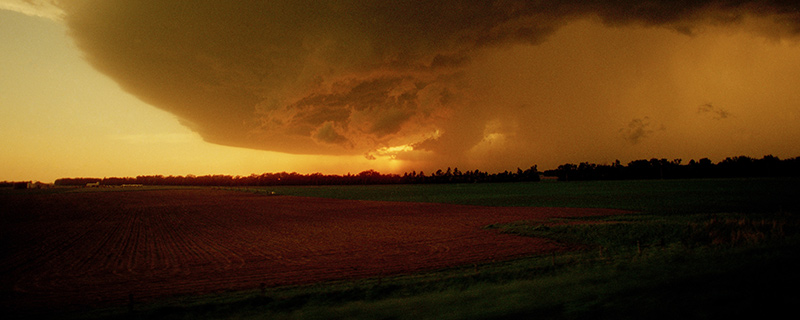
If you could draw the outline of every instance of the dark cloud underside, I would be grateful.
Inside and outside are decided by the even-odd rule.
[[[499,86],[492,92],[481,91],[479,70],[492,63],[481,60],[495,52],[522,45],[543,46],[557,32],[577,19],[598,19],[605,27],[656,28],[693,36],[708,26],[736,25],[751,17],[771,21],[772,35],[792,36],[800,30],[800,11],[794,1],[256,1],[158,1],[80,0],[61,3],[71,35],[90,63],[140,99],[172,113],[211,143],[302,154],[363,154],[395,146],[414,146],[422,152],[459,159],[478,149],[503,144],[511,150],[536,148],[530,123],[522,122],[547,115],[544,104],[510,99],[486,101],[485,96],[526,96]],[[638,118],[623,129],[626,140],[635,144],[647,138],[651,131],[644,120]],[[729,112],[708,105],[699,110],[725,119]],[[589,102],[573,105],[577,112],[593,113]],[[607,125],[607,133],[619,136],[619,123]],[[520,105],[535,105],[521,112]],[[559,101],[558,108],[571,107]]]

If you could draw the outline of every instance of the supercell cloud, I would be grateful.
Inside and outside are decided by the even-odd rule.
[[[704,114],[721,119],[748,107],[738,101],[737,87],[743,87],[742,95],[769,97],[786,94],[784,86],[769,88],[768,94],[752,87],[756,78],[766,76],[757,70],[741,70],[739,63],[774,53],[753,49],[733,56],[726,44],[735,40],[797,52],[797,47],[783,44],[800,30],[800,11],[794,1],[253,1],[165,1],[78,0],[59,3],[71,36],[93,67],[115,80],[122,88],[142,100],[177,116],[183,124],[202,135],[206,141],[224,145],[300,154],[365,155],[369,158],[386,156],[415,161],[442,161],[446,165],[527,165],[547,157],[568,156],[603,162],[601,149],[637,156],[642,152],[678,153],[677,149],[638,149],[671,131],[676,132],[661,139],[681,139],[701,128]],[[797,82],[798,64],[785,57],[780,79],[767,78],[758,80]],[[799,100],[790,94],[784,101],[762,101],[790,105]],[[664,53],[677,48],[678,54]]]

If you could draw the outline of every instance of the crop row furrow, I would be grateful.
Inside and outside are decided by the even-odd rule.
[[[136,214],[133,209],[125,212],[120,212],[120,224],[119,232],[115,233],[116,242],[113,247],[115,251],[110,262],[111,272],[120,277],[126,277],[130,275],[130,271],[128,267],[129,261],[135,252],[133,249],[135,245],[132,239],[136,229]]]
[[[176,237],[178,237],[177,227],[179,224],[171,219],[173,213],[160,211],[157,213],[158,220],[150,226],[150,233],[152,236],[147,240],[148,247],[147,251],[151,253],[151,258],[149,262],[149,266],[151,270],[168,270],[172,268],[179,268],[183,259],[180,258],[185,255],[187,250],[177,250],[171,249],[177,245]]]
[[[199,227],[194,225],[197,221],[193,222],[194,227],[184,231],[183,228],[175,229],[173,242],[171,242],[172,246],[165,248],[166,254],[171,255],[176,253],[183,254],[184,258],[181,265],[188,268],[195,265],[213,262],[218,259],[213,249],[206,245],[204,239],[207,233],[204,226]],[[193,216],[192,219],[200,219]]]
[[[132,274],[137,274],[141,268],[140,260],[144,260],[143,256],[147,253],[142,251],[143,248],[141,242],[145,240],[142,234],[145,227],[145,222],[141,219],[141,214],[135,217],[132,217],[132,226],[130,234],[131,241],[130,242],[130,252],[128,252],[127,257],[126,271]]]
[[[201,216],[207,227],[204,237],[199,238],[203,246],[212,250],[215,258],[220,261],[224,261],[224,265],[221,265],[222,270],[230,270],[240,268],[245,264],[242,254],[243,250],[241,245],[242,241],[239,231],[232,228],[224,219],[229,213],[218,212],[211,210]]]

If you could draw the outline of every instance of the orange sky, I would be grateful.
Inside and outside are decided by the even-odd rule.
[[[800,9],[783,2],[757,1],[728,5],[726,1],[697,1],[684,8],[669,0],[638,7],[629,1],[556,1],[543,4],[524,1],[384,2],[336,1],[238,2],[196,1],[190,6],[156,1],[76,0],[56,7],[47,1],[0,0],[0,133],[0,180],[54,180],[61,177],[211,174],[245,175],[281,171],[343,173],[374,169],[381,172],[429,171],[449,167],[501,171],[538,165],[542,171],[569,162],[611,163],[653,158],[688,159],[773,155],[783,158],[799,156],[800,80]]]

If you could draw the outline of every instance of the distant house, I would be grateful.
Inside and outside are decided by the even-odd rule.
[[[100,182],[94,182],[92,183],[88,183],[87,182],[86,187],[98,187],[100,186]]]
[[[34,182],[28,182],[27,187],[29,189],[44,189],[49,188],[52,186],[49,184],[38,181]]]
[[[540,175],[540,181],[557,181],[558,179],[558,177],[556,176],[550,176]]]

